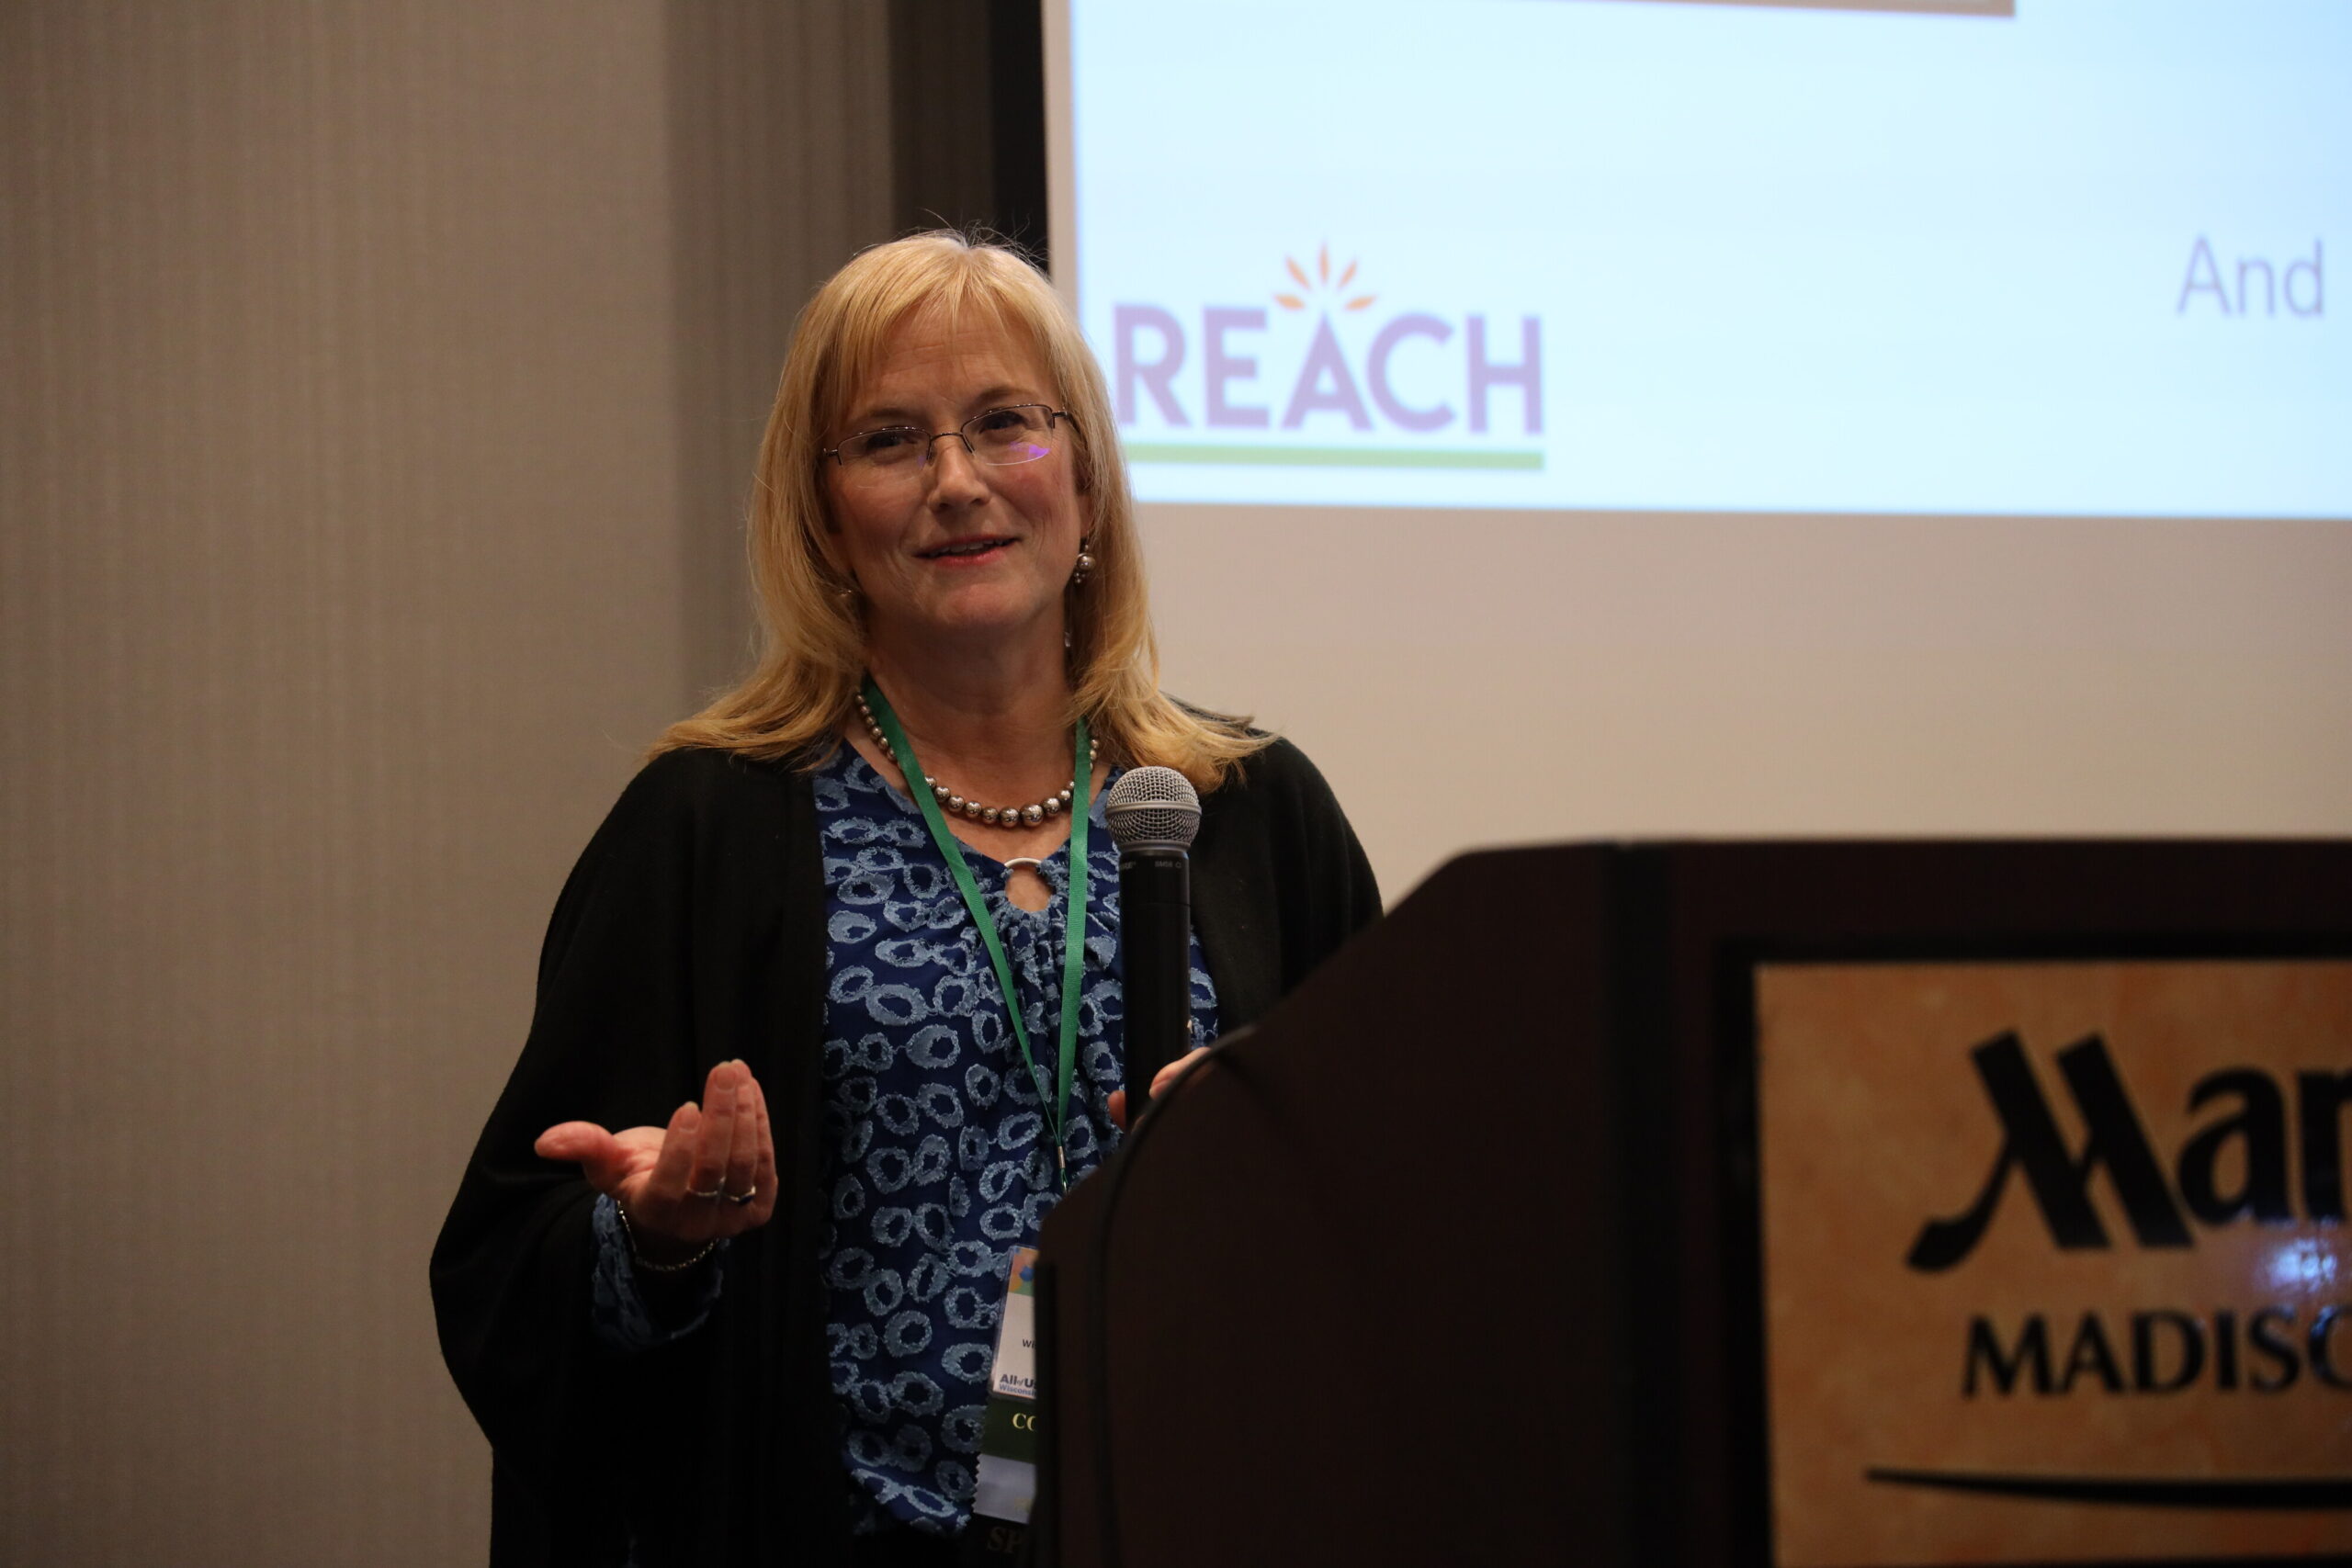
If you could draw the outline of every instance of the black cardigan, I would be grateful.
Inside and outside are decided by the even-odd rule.
[[[825,1348],[827,1302],[815,1261],[824,1226],[821,1054],[826,897],[808,773],[712,750],[662,755],[632,781],[583,853],[559,897],[540,959],[535,1015],[524,1050],[478,1144],[432,1256],[432,1287],[445,1360],[492,1447],[494,1568],[620,1564],[634,1534],[639,1564],[831,1564],[845,1561],[849,1513]],[[724,1291],[706,1325],[674,1343],[628,1358],[605,1349],[589,1322],[593,1191],[573,1166],[540,1160],[531,1150],[538,1132],[575,1118],[612,1127],[663,1123],[719,1061],[740,1057],[767,1090],[783,1190],[771,1224],[732,1243]],[[1227,1029],[1252,1021],[1380,909],[1371,868],[1326,783],[1300,751],[1278,739],[1206,799],[1193,857],[1193,917]]]

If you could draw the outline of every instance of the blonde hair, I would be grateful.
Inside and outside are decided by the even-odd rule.
[[[1162,694],[1133,504],[1103,378],[1075,321],[1038,271],[1011,249],[951,231],[930,231],[873,247],[855,256],[820,288],[800,313],[761,449],[747,543],[760,628],[760,650],[752,672],[695,716],[671,726],[653,750],[708,747],[765,759],[831,755],[866,667],[863,634],[851,586],[829,561],[820,536],[831,527],[820,468],[826,435],[875,368],[898,325],[920,310],[941,309],[952,321],[976,315],[1035,346],[1077,434],[1069,449],[1095,567],[1083,587],[1066,592],[1073,719],[1083,715],[1108,754],[1129,765],[1173,766],[1205,794],[1269,739],[1239,720],[1193,711]]]

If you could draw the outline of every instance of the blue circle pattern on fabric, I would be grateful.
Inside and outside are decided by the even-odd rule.
[[[1057,1192],[1044,1101],[1006,1021],[995,972],[947,867],[917,807],[845,744],[813,779],[828,897],[828,982],[824,1054],[831,1219],[820,1262],[830,1295],[829,1363],[842,1418],[844,1461],[857,1485],[860,1532],[878,1529],[885,1513],[931,1533],[954,1533],[969,1517],[998,1323],[1013,1246],[1031,1245]],[[1109,776],[1099,784],[1090,821],[1089,890],[1074,1079],[1066,1137],[1071,1182],[1097,1165],[1116,1138],[1105,1100],[1122,1083],[1123,1019],[1118,948],[1118,857],[1102,811]],[[1069,858],[1067,843],[1039,867],[1051,897],[1045,911],[1019,909],[1005,895],[1006,873],[985,854],[967,852],[1014,973],[1019,1006],[1049,1093],[1057,1069]],[[1195,935],[1191,950],[1193,1021],[1200,1041],[1216,1037],[1216,995]]]

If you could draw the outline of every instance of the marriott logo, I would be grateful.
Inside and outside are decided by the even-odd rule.
[[[2352,1098],[2352,1072],[2299,1071],[2289,1084],[2258,1068],[2233,1067],[2211,1073],[2192,1086],[2186,1109],[2204,1118],[2167,1162],[2154,1145],[2103,1038],[2095,1033],[2055,1054],[2057,1070],[2085,1133],[2079,1147],[2072,1147],[2016,1033],[2007,1032],[1975,1047],[1970,1055],[2002,1137],[1988,1174],[1966,1211],[1925,1223],[1905,1258],[1912,1269],[1936,1273],[1957,1267],[1975,1249],[2012,1187],[2022,1184],[2059,1249],[2100,1249],[2111,1247],[2109,1230],[2090,1201],[2093,1178],[2103,1175],[2118,1199],[2133,1240],[2143,1247],[2186,1248],[2195,1242],[2190,1222],[2219,1227],[2248,1219],[2266,1224],[2346,1222],[2344,1120]]]

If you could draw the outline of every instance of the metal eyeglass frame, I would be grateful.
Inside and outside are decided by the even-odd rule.
[[[1047,436],[1051,435],[1056,421],[1067,421],[1077,430],[1074,415],[1043,403],[1024,403],[988,408],[953,429],[928,433],[922,459],[910,470],[918,474],[929,467],[937,440],[950,435],[964,443],[967,456],[977,463],[991,467],[1021,466],[1052,455],[1054,447],[1035,457],[998,462],[982,455],[968,433],[972,426],[996,413],[1026,409],[1043,410],[1047,415]],[[852,471],[843,454],[843,447],[864,437],[891,431],[905,431],[922,436],[921,427],[897,424],[854,433],[834,447],[820,450],[820,458],[831,458],[846,472]]]

